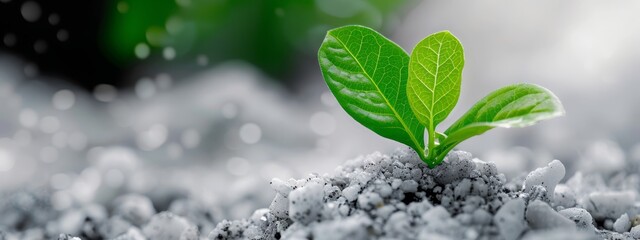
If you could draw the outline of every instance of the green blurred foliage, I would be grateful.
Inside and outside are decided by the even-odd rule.
[[[196,56],[206,55],[211,62],[233,59],[245,60],[255,65],[271,75],[280,76],[287,71],[293,57],[298,54],[315,54],[327,30],[339,26],[350,24],[361,24],[377,29],[383,28],[391,22],[405,3],[412,0],[115,0],[110,4],[105,35],[105,50],[116,63],[129,64],[137,60],[134,51],[136,45],[143,43],[150,45],[152,54],[161,53],[164,47],[175,48],[177,61],[195,61]]]

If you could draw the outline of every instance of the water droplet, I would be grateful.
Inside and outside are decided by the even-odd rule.
[[[58,160],[59,154],[57,149],[53,147],[49,146],[45,146],[40,152],[40,156],[42,161],[46,163],[52,163]]]
[[[93,93],[95,98],[99,101],[106,102],[110,102],[116,99],[118,94],[116,88],[111,85],[105,84],[98,84],[94,89]]]
[[[10,47],[14,46],[16,44],[17,40],[17,38],[15,34],[11,33],[8,33],[4,35],[3,41],[5,45],[5,46]]]
[[[181,141],[183,146],[188,149],[196,148],[200,143],[201,138],[199,133],[195,130],[193,129],[184,130],[181,136]]]
[[[333,116],[325,112],[317,112],[312,115],[309,122],[309,125],[312,131],[317,134],[322,136],[326,136],[329,135],[334,132],[335,128],[335,120]]]
[[[167,60],[172,60],[176,57],[176,53],[174,48],[170,47],[167,47],[163,49],[163,57]]]
[[[19,121],[22,126],[29,128],[36,126],[38,123],[38,116],[36,112],[34,110],[30,109],[22,109],[19,115]]]
[[[156,92],[156,87],[152,80],[148,78],[142,78],[136,83],[135,90],[137,96],[141,99],[147,99],[152,97]]]
[[[250,166],[249,162],[246,159],[238,157],[233,157],[228,160],[226,166],[227,166],[227,170],[232,174],[236,176],[243,176],[247,174]]]
[[[139,131],[136,137],[136,141],[139,148],[143,150],[150,151],[156,149],[162,145],[166,140],[168,136],[168,131],[167,127],[161,124],[156,124],[143,131]]]
[[[15,161],[14,157],[13,156],[9,150],[1,148],[0,149],[0,172],[5,172],[10,170],[14,167]]]
[[[21,13],[24,19],[29,22],[35,22],[39,19],[41,14],[41,10],[40,6],[37,2],[31,1],[27,1],[22,4],[21,9]]]
[[[48,19],[49,23],[53,26],[57,25],[59,23],[60,19],[59,15],[55,13],[51,13],[53,14],[50,14]]]
[[[142,59],[144,59],[148,57],[150,53],[150,49],[148,45],[144,43],[138,43],[135,47],[134,51],[137,58]]]
[[[208,65],[209,61],[208,57],[206,55],[200,54],[202,55],[198,55],[197,60],[196,60],[198,65],[203,66],[204,66]]]
[[[75,95],[72,91],[65,89],[64,89],[57,92],[53,95],[52,102],[54,107],[59,110],[67,110],[71,108],[74,105],[75,101]]]
[[[59,130],[60,126],[60,122],[59,121],[56,117],[50,116],[45,116],[47,117],[43,117],[40,122],[40,130],[46,133],[50,133],[48,134],[54,133]]]
[[[261,128],[257,125],[253,123],[247,123],[242,126],[239,133],[242,141],[248,144],[254,144],[260,141],[262,135],[262,131]]]
[[[69,35],[68,31],[64,29],[60,29],[57,33],[57,35],[56,35],[58,40],[62,42],[64,42],[68,40],[69,36]]]

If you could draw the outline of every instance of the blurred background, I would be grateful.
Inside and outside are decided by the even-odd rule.
[[[466,60],[460,102],[443,126],[448,126],[476,101],[494,89],[511,83],[528,82],[548,87],[562,100],[568,115],[524,129],[497,129],[458,146],[484,160],[494,162],[509,178],[559,158],[570,171],[619,171],[629,159],[640,160],[640,99],[638,82],[640,58],[640,1],[524,1],[492,0],[488,1],[288,0],[86,0],[0,0],[0,198],[25,189],[38,189],[51,196],[50,203],[56,212],[93,202],[106,204],[122,193],[135,192],[150,196],[157,210],[165,209],[173,199],[188,196],[221,208],[221,216],[233,218],[247,217],[256,207],[267,207],[274,194],[267,186],[270,178],[299,178],[311,173],[327,173],[346,160],[376,151],[389,153],[402,145],[377,136],[348,117],[328,90],[318,68],[316,53],[328,29],[348,24],[361,24],[379,30],[409,52],[416,43],[431,33],[449,29],[464,44]]]

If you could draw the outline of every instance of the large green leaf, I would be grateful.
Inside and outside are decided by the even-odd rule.
[[[460,93],[461,77],[464,61],[463,48],[460,42],[448,30],[430,35],[417,44],[412,53],[409,63],[409,77],[407,87],[407,93],[410,105],[419,120],[428,130],[431,138],[434,135],[435,127],[446,118],[456,104]]]
[[[542,87],[531,84],[514,84],[497,90],[482,99],[477,103],[466,113],[449,128],[444,133],[448,136],[438,147],[437,151],[440,160],[454,147],[461,142],[469,138],[483,133],[493,128],[498,127],[510,128],[513,127],[523,127],[531,125],[538,121],[553,118],[559,116],[564,115],[564,109],[558,98],[550,91]]]
[[[361,26],[348,26],[334,29],[328,32],[318,52],[319,63],[327,85],[345,111],[360,123],[383,137],[392,139],[410,146],[424,159],[424,128],[413,114],[410,108],[405,92],[407,81],[409,56],[397,45],[372,29]]]

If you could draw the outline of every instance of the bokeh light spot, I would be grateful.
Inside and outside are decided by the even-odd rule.
[[[261,128],[257,125],[253,123],[247,123],[242,126],[239,133],[242,141],[248,144],[254,144],[260,141],[260,140],[262,136],[262,132]]]

